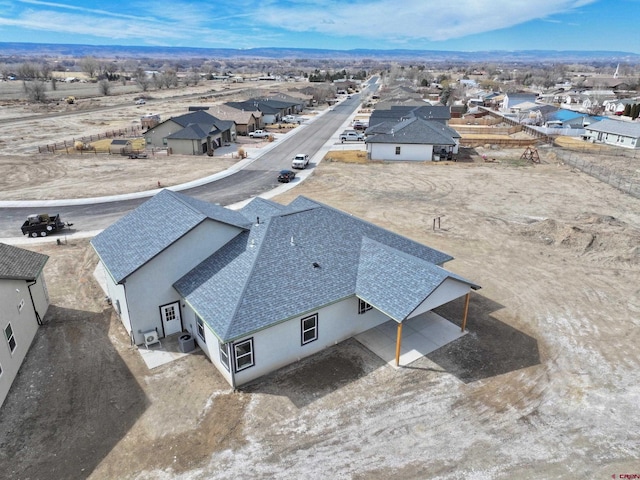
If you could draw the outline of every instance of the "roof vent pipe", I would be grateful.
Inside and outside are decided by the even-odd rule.
[[[295,246],[294,238],[292,235],[290,239],[290,244],[291,246]]]

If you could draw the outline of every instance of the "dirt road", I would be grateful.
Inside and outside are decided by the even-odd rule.
[[[550,164],[520,167],[504,164],[349,164],[330,162],[321,164],[310,179],[277,200],[285,202],[302,193],[452,254],[456,259],[447,266],[484,287],[472,297],[467,336],[398,371],[388,366],[352,339],[233,394],[202,355],[193,355],[149,372],[114,318],[91,274],[96,260],[85,241],[31,247],[51,255],[46,273],[52,301],[51,311],[0,414],[0,467],[14,478],[171,479],[236,478],[245,474],[257,478],[609,478],[613,475],[640,473],[640,417],[634,413],[640,401],[638,382],[640,330],[640,202],[565,166]],[[439,312],[456,321],[463,307],[456,301]],[[432,230],[434,217],[441,216],[441,229]]]

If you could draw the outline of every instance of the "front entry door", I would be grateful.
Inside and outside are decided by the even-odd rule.
[[[163,326],[164,332],[164,336],[168,336],[182,331],[181,315],[180,314],[179,301],[171,304],[165,305],[160,307]]]

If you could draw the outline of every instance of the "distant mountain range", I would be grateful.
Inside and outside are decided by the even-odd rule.
[[[140,58],[224,58],[315,59],[355,60],[359,59],[420,61],[427,62],[523,62],[593,62],[636,63],[640,62],[640,54],[618,51],[584,51],[526,50],[510,51],[504,50],[468,52],[456,51],[420,50],[396,49],[390,50],[368,49],[341,50],[294,48],[263,48],[241,49],[143,46],[52,44],[8,42],[0,42],[0,60],[13,56],[24,56],[75,57],[94,56],[104,58],[125,57]]]

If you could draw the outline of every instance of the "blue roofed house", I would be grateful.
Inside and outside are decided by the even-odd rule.
[[[0,406],[4,402],[12,384],[25,358],[49,305],[49,298],[43,272],[44,267],[49,257],[45,255],[5,244],[0,242],[0,325],[3,337],[0,341]]]
[[[402,322],[465,295],[468,304],[470,290],[480,288],[472,282],[444,269],[442,265],[453,257],[305,197],[299,197],[287,206],[256,198],[237,211],[198,200],[179,193],[163,190],[94,238],[92,243],[107,274],[108,293],[134,344],[143,344],[146,331],[156,332],[160,337],[188,331],[224,377],[234,388],[390,320],[397,322],[400,341]]]

